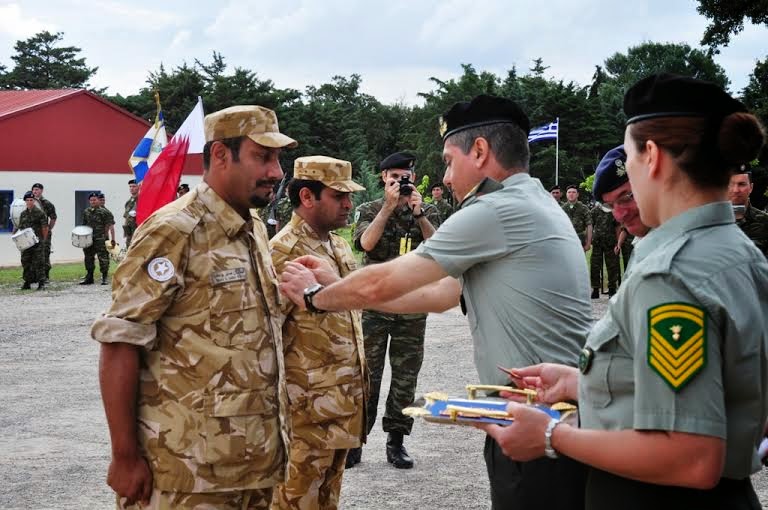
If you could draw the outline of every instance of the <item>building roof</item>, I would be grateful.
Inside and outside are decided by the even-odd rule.
[[[149,126],[150,124],[145,120],[125,110],[95,94],[84,89],[45,89],[41,90],[20,90],[0,91],[0,121],[21,113],[33,110],[59,102],[81,94],[85,94],[122,113]]]

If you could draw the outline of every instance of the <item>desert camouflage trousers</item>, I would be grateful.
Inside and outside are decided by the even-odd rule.
[[[107,250],[104,238],[96,239],[94,237],[92,246],[83,249],[84,255],[84,262],[86,271],[92,275],[95,267],[94,257],[98,257],[100,272],[103,276],[108,274],[110,261],[109,254]]]
[[[154,488],[148,507],[138,504],[123,506],[118,497],[117,510],[262,510],[269,509],[272,497],[273,487],[268,488],[214,493],[184,493],[161,491]]]
[[[607,269],[607,288],[615,290],[618,286],[620,275],[620,269],[619,256],[613,252],[614,246],[610,246],[599,244],[593,244],[590,263],[590,270],[591,286],[593,289],[598,288],[602,288],[603,268],[603,262]]]
[[[302,510],[336,510],[338,506],[343,473],[347,454],[347,449],[332,449],[328,450],[312,449],[294,446],[291,449],[288,476],[286,482],[275,487],[272,503],[272,510],[283,510],[287,509]]]
[[[35,283],[44,279],[46,275],[44,245],[45,241],[42,240],[33,246],[28,248],[21,253],[21,262],[23,270],[23,280],[27,283]]]
[[[369,368],[371,385],[369,398],[367,404],[367,431],[369,435],[375,423],[388,343],[389,345],[389,357],[392,376],[382,424],[384,432],[398,432],[404,434],[410,434],[414,419],[403,415],[402,410],[414,402],[418,374],[422,364],[424,352],[424,339],[427,314],[415,314],[403,315],[364,311],[362,320],[366,360]]]

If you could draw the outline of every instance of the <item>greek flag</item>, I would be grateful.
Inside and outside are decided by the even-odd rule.
[[[559,119],[551,123],[541,126],[530,131],[528,138],[528,143],[534,143],[540,141],[553,140],[557,140],[558,136],[558,127]]]
[[[167,138],[162,111],[158,104],[158,111],[156,117],[155,122],[140,141],[134,150],[129,160],[129,164],[134,174],[136,182],[140,183],[144,178],[149,169],[167,144]]]

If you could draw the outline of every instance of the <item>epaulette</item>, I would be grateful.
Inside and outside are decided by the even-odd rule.
[[[272,238],[269,243],[270,249],[286,255],[290,255],[299,240],[299,236],[293,233],[293,229],[287,229],[282,231]]]

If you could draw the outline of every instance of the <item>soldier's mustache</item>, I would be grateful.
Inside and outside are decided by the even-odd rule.
[[[262,180],[258,180],[256,183],[257,187],[266,186],[268,185],[273,187],[279,183],[280,183],[280,180],[276,179],[264,179]]]

